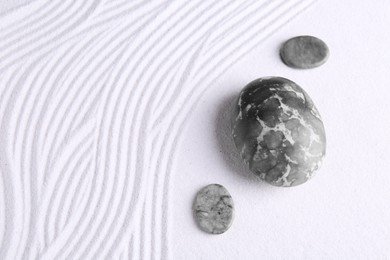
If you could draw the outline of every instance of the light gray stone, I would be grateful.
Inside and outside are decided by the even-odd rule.
[[[319,113],[311,99],[305,91],[295,83],[287,79],[279,77],[270,77],[255,80],[248,84],[240,93],[232,120],[232,133],[235,144],[244,161],[253,173],[272,185],[288,187],[301,184],[312,178],[315,172],[321,165],[326,149],[326,140],[324,127]]]
[[[195,218],[198,225],[203,231],[214,234],[219,234],[223,233],[229,229],[232,223],[234,214],[234,207],[232,198],[226,188],[221,185],[217,184],[211,184],[201,189],[199,192],[198,192],[193,205],[193,209]]]
[[[306,69],[318,67],[326,62],[329,56],[329,49],[325,43],[321,40],[315,37],[311,36],[299,36],[290,39],[284,43],[280,50],[280,54],[281,58],[286,65],[290,67],[302,69]]]

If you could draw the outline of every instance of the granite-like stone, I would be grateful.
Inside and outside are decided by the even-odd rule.
[[[221,185],[217,184],[210,184],[202,189],[198,192],[194,202],[193,208],[196,221],[201,229],[206,232],[214,234],[219,234],[223,233],[229,229],[233,221],[234,209],[233,201],[229,193],[226,188]]]
[[[319,66],[325,63],[329,56],[329,49],[325,43],[321,40],[315,37],[311,36],[299,36],[290,39],[284,43],[280,50],[280,54],[281,58],[286,65],[294,68],[305,69],[314,68]]]
[[[241,91],[233,117],[232,130],[234,141],[244,161],[248,164],[251,171],[265,181],[276,186],[293,186],[301,184],[309,180],[320,166],[326,151],[326,140],[324,127],[320,115],[308,94],[297,84],[287,79],[279,77],[271,77],[267,78],[261,78],[251,82]]]

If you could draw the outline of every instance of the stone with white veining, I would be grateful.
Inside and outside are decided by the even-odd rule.
[[[326,140],[324,127],[319,113],[313,102],[306,92],[295,83],[287,79],[279,77],[270,77],[268,78],[261,78],[251,82],[240,93],[233,116],[232,131],[234,141],[243,159],[253,173],[272,185],[289,187],[301,184],[309,180],[320,166],[326,151]]]
[[[206,232],[214,234],[219,234],[223,233],[229,229],[232,223],[233,219],[234,211],[234,207],[232,198],[226,188],[221,185],[217,184],[210,184],[199,191],[196,196],[193,206],[194,213],[196,221],[201,229]]]
[[[325,63],[329,56],[329,49],[324,41],[315,37],[311,36],[299,36],[290,39],[284,43],[280,51],[280,55],[282,60],[287,66],[300,69],[308,69],[317,67]]]

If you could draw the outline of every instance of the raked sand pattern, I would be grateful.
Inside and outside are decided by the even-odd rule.
[[[174,232],[170,220],[172,188],[170,184],[175,175],[175,156],[181,131],[203,93],[233,64],[268,37],[279,28],[312,4],[312,0],[210,1],[118,1],[96,0],[74,1],[62,0],[35,1],[0,15],[0,244],[0,259],[170,259],[170,238]]]

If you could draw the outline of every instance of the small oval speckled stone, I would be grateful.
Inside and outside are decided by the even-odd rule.
[[[280,51],[280,55],[283,61],[286,65],[294,68],[305,69],[314,68],[319,66],[325,63],[329,56],[329,50],[326,44],[322,40],[312,36],[299,36],[290,39],[284,43]]]
[[[287,79],[279,77],[271,77],[258,79],[250,83],[241,91],[233,117],[232,132],[235,144],[243,159],[249,166],[250,170],[262,179],[275,186],[293,186],[301,184],[309,180],[320,166],[326,151],[326,140],[324,127],[320,115],[308,94],[297,84]]]
[[[201,229],[206,232],[214,234],[219,234],[223,233],[229,229],[231,225],[233,220],[234,208],[233,201],[229,193],[226,188],[221,185],[217,184],[210,184],[202,189],[198,192],[194,202],[193,208],[196,221]]]

